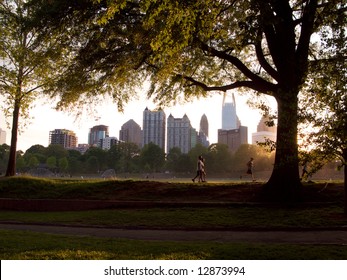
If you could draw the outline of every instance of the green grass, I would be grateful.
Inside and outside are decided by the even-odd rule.
[[[347,250],[346,246],[327,245],[294,245],[272,244],[245,244],[206,242],[172,242],[150,241],[138,241],[118,239],[85,237],[78,237],[17,231],[7,231],[1,230],[0,249],[0,257],[2,260],[13,259],[19,259],[23,260],[34,259],[46,260],[50,259],[69,260],[97,260],[106,259],[129,260],[133,259],[137,260],[144,259],[187,260],[199,260],[206,259],[219,260],[226,259],[230,260],[235,259],[239,260],[276,259],[292,260],[299,259],[347,259]]]
[[[343,211],[341,200],[343,196],[343,188],[338,184],[324,189],[324,185],[313,184],[304,186],[307,198],[314,198],[313,202],[319,202],[319,206],[304,203],[295,207],[279,207],[234,205],[234,207],[204,207],[129,209],[115,209],[88,211],[44,212],[0,211],[0,222],[14,222],[119,227],[134,227],[171,229],[188,228],[192,229],[251,228],[316,228],[342,226],[347,225],[347,219],[342,215]],[[204,242],[180,242],[138,241],[119,239],[69,236],[19,231],[0,230],[0,259],[7,259],[347,259],[347,246],[323,245],[247,244]],[[0,198],[39,199],[98,199],[172,201],[213,201],[254,202],[255,193],[259,192],[260,186],[246,183],[219,183],[197,184],[177,182],[159,182],[124,180],[102,180],[44,179],[15,177],[13,178],[0,178]]]
[[[65,224],[74,225],[92,225],[112,227],[134,227],[157,228],[192,228],[196,229],[213,228],[233,228],[237,227],[268,228],[308,227],[313,228],[342,226],[347,224],[347,218],[340,215],[343,211],[342,207],[331,206],[327,207],[296,209],[285,209],[250,207],[222,208],[162,208],[140,209],[121,209],[89,211],[57,212],[28,212],[0,211],[0,221],[15,221],[29,223]]]

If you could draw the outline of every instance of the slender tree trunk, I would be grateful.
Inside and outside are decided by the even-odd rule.
[[[16,173],[16,160],[17,144],[18,132],[19,114],[20,108],[18,103],[16,100],[13,113],[12,123],[11,140],[11,141],[9,157],[7,169],[5,176],[14,176]]]
[[[264,190],[268,199],[279,201],[293,201],[297,200],[301,186],[299,171],[298,149],[297,140],[297,132],[298,118],[297,114],[298,108],[298,100],[296,92],[283,94],[277,99],[278,107],[278,116],[277,139],[275,161],[273,171],[269,180],[265,185]]]

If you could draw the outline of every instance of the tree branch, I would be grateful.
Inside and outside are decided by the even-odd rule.
[[[202,42],[200,42],[200,48],[205,51],[206,51],[214,56],[227,61],[232,64],[251,81],[246,82],[248,83],[250,82],[254,84],[252,88],[257,88],[255,89],[264,92],[275,91],[276,85],[265,80],[259,76],[250,71],[248,67],[241,62],[238,58],[224,52],[215,49]],[[236,82],[232,84],[238,84],[238,82]]]
[[[267,61],[264,56],[264,54],[261,47],[261,41],[259,41],[255,43],[255,47],[257,58],[260,64],[269,75],[274,78],[277,82],[279,81],[279,77],[277,72]]]
[[[180,75],[176,75],[180,78],[182,78],[192,83],[190,84],[201,88],[205,91],[221,91],[226,92],[227,90],[231,90],[237,88],[246,87],[272,96],[272,91],[268,89],[268,87],[261,88],[261,87],[254,82],[250,81],[237,81],[233,83],[227,85],[221,86],[208,86],[204,83],[200,82],[189,76]]]
[[[298,43],[296,54],[296,59],[298,67],[297,71],[302,71],[300,72],[305,73],[307,70],[308,64],[307,60],[308,54],[311,35],[314,27],[314,22],[315,12],[317,8],[317,0],[313,0],[308,2],[307,6],[304,8],[302,20],[302,25],[300,37]],[[301,76],[303,75],[298,75]]]

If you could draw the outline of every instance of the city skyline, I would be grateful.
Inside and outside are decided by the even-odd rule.
[[[79,144],[83,144],[88,143],[88,134],[91,127],[98,125],[104,125],[109,126],[109,135],[119,138],[119,131],[124,123],[132,119],[142,127],[143,110],[147,107],[153,111],[157,106],[151,101],[142,96],[138,101],[134,101],[125,105],[123,113],[118,112],[116,104],[105,101],[103,104],[97,105],[94,111],[98,113],[94,115],[84,115],[79,119],[75,120],[74,116],[64,112],[55,111],[52,104],[46,104],[42,101],[32,110],[31,115],[32,119],[23,132],[19,135],[18,140],[17,149],[25,151],[33,145],[39,144],[47,147],[49,144],[49,131],[56,129],[66,129],[74,131],[77,135]],[[207,117],[209,122],[209,135],[210,143],[217,143],[217,131],[221,128],[222,116],[222,107],[223,97],[220,93],[208,98],[202,98],[186,104],[169,107],[163,109],[167,116],[171,114],[176,117],[181,118],[185,113],[189,118],[192,125],[195,129],[199,130],[201,117],[204,113]],[[246,104],[247,96],[236,95],[238,105],[237,109],[237,113],[243,126],[248,126],[249,131],[248,138],[248,143],[251,143],[251,134],[255,132],[261,116],[259,111],[249,108]],[[6,131],[7,135],[6,143],[10,145],[10,139],[11,131],[7,128],[3,116],[0,120],[0,128]]]

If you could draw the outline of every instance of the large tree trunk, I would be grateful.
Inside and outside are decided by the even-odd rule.
[[[301,186],[299,171],[297,136],[298,114],[298,102],[297,93],[294,92],[290,93],[286,93],[276,97],[278,105],[278,116],[277,139],[275,161],[273,171],[271,176],[264,188],[266,198],[277,201],[295,201],[300,198],[298,197]]]
[[[18,103],[16,102],[14,107],[12,123],[11,140],[10,150],[8,163],[7,170],[5,176],[14,176],[16,173],[16,161],[17,143],[18,133],[19,113],[20,109]]]
[[[344,149],[343,152],[344,172],[344,213],[347,217],[347,184],[346,180],[347,174],[347,169],[346,165],[347,159],[347,149]]]
[[[347,184],[346,180],[347,174],[347,169],[345,164],[344,169],[344,213],[347,217]]]

